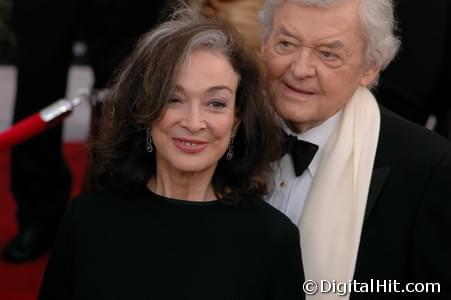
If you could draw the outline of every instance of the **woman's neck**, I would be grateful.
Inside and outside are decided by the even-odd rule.
[[[175,171],[168,172],[168,171],[157,169],[156,175],[149,180],[147,186],[150,190],[159,195],[170,198],[191,201],[209,201],[217,199],[212,186],[212,172],[199,172],[187,173]]]

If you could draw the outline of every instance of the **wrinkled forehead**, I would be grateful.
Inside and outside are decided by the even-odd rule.
[[[264,40],[267,39],[270,33],[273,26],[274,20],[275,15],[288,4],[299,6],[307,8],[313,8],[332,9],[337,8],[341,6],[353,6],[359,8],[361,4],[361,0],[266,0],[262,9],[259,14],[259,19],[261,23],[262,27],[262,36]]]
[[[330,7],[325,7],[314,5],[307,5],[299,4],[299,0],[286,0],[282,5],[278,6],[272,18],[272,31],[280,31],[280,27],[284,26],[294,33],[298,32],[303,33],[309,32],[313,33],[317,36],[324,36],[340,34],[341,35],[359,35],[361,38],[362,26],[359,10],[358,0],[338,0],[343,4]]]
[[[336,5],[338,5],[347,1],[355,1],[353,0],[275,0],[282,4],[287,2],[307,6],[327,7],[332,7]]]
[[[287,0],[283,5],[278,8],[274,16],[271,31],[265,40],[263,45],[268,46],[272,45],[281,39],[285,39],[294,43],[316,49],[326,47],[335,51],[341,51],[344,57],[354,57],[359,58],[364,52],[366,48],[366,43],[365,36],[362,30],[361,21],[356,4],[359,2],[348,1],[344,4],[329,9],[324,7],[299,5],[298,1],[291,1]]]

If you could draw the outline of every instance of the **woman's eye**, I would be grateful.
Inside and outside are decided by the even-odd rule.
[[[180,98],[176,96],[172,96],[172,98],[171,96],[168,102],[170,104],[174,103],[178,103],[182,101],[181,100]]]
[[[224,108],[226,105],[225,101],[221,100],[212,100],[208,103],[208,107],[209,106],[216,109],[220,108]]]

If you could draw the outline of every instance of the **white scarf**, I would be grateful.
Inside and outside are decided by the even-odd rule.
[[[360,238],[379,134],[380,124],[380,112],[375,99],[368,89],[360,87],[344,108],[342,118],[339,122],[326,147],[322,157],[303,211],[299,225],[301,236],[302,253],[306,280],[314,280],[321,287],[321,280],[335,281],[339,283],[349,283],[353,278]],[[345,297],[331,292],[307,297],[307,299],[349,299],[349,294]]]

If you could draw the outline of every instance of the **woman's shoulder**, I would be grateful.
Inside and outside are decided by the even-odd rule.
[[[139,195],[132,192],[125,192],[109,190],[105,190],[103,191],[99,191],[85,192],[73,198],[65,214],[65,222],[78,228],[88,228],[97,227],[101,224],[107,224],[116,220],[124,217],[124,211],[129,212],[133,207],[140,211],[141,207],[135,203],[141,203]]]
[[[108,190],[104,190],[100,191],[93,191],[81,193],[72,200],[69,208],[69,212],[71,210],[78,214],[92,214],[117,210],[124,206],[122,204],[132,201],[139,198],[138,194],[133,192],[129,192]]]
[[[83,208],[94,207],[101,205],[106,205],[111,202],[117,200],[119,194],[112,191],[105,190],[103,191],[96,191],[84,192],[75,197],[72,201],[71,205],[79,208]]]
[[[291,235],[300,235],[297,226],[284,214],[277,209],[272,206],[266,201],[258,197],[252,197],[245,200],[245,205],[249,210],[253,211],[258,222],[267,228],[271,235],[276,236],[280,236],[285,237]]]

